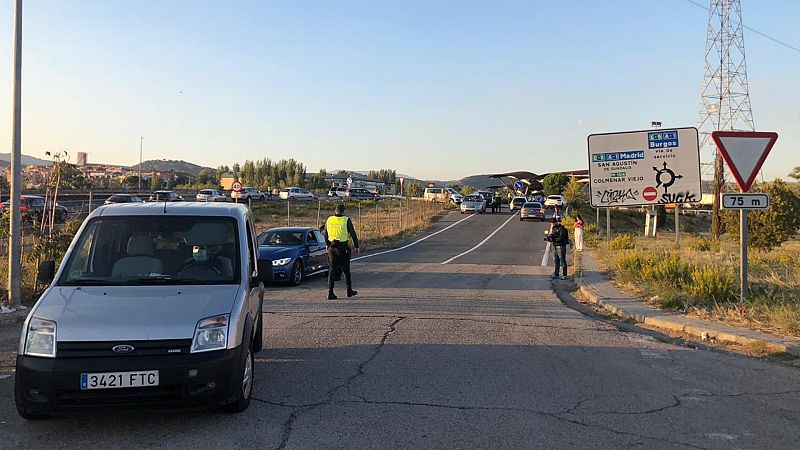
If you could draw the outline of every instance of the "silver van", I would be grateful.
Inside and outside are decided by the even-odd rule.
[[[19,415],[30,420],[93,407],[146,407],[223,406],[232,411],[242,411],[249,406],[254,374],[254,353],[262,349],[262,309],[265,282],[271,279],[271,261],[259,261],[253,217],[244,205],[216,203],[141,203],[99,207],[87,218],[71,244],[57,272],[51,260],[40,265],[39,279],[51,284],[28,314],[23,328],[16,364],[15,399]]]

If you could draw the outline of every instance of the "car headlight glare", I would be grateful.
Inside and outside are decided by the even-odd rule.
[[[291,258],[280,258],[282,259],[277,259],[272,261],[273,266],[280,266],[288,264],[291,260]]]
[[[225,349],[227,345],[229,314],[201,319],[196,325],[191,352],[194,353]]]
[[[29,322],[26,338],[25,347],[25,355],[54,358],[56,354],[56,322],[54,321],[33,317]]]

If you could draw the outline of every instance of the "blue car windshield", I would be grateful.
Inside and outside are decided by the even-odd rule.
[[[281,230],[277,231],[269,231],[263,234],[258,237],[258,245],[273,246],[299,246],[303,244],[303,237],[305,233],[302,231],[292,231]]]

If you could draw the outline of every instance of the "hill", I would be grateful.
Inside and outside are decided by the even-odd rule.
[[[497,179],[490,178],[488,174],[483,175],[475,175],[466,177],[458,180],[450,181],[446,182],[445,185],[450,185],[455,184],[462,187],[467,185],[474,187],[478,189],[484,189],[490,186],[496,186],[501,184],[499,180]]]
[[[22,155],[21,162],[23,166],[31,165],[35,165],[48,166],[52,164],[52,161],[38,158],[23,154]],[[0,153],[0,161],[5,162],[10,164],[11,158],[11,153]]]
[[[201,166],[181,160],[165,160],[150,160],[142,162],[142,167],[144,171],[148,171],[152,170],[159,171],[173,171],[190,174],[196,176],[202,170],[214,171],[215,169]],[[139,163],[131,167],[132,170],[139,170]]]

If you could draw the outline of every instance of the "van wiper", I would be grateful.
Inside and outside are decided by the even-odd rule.
[[[80,278],[59,283],[59,285],[64,286],[113,286],[132,285],[129,281],[110,280],[106,279],[90,278]]]
[[[183,278],[176,278],[166,275],[162,275],[160,276],[156,276],[139,278],[127,280],[126,281],[132,284],[139,285],[181,285],[204,284],[213,284],[213,282],[206,280]]]

